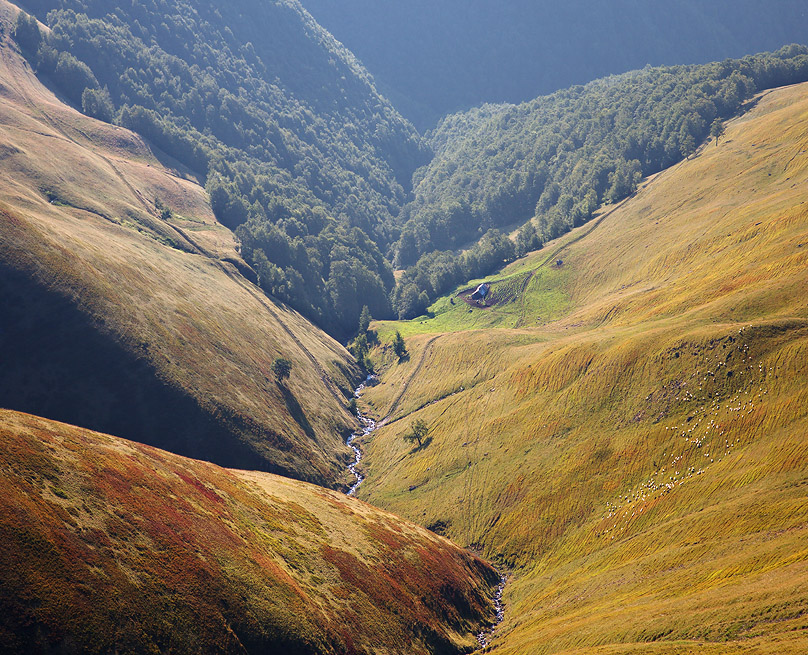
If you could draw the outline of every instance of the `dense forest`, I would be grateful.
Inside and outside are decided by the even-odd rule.
[[[406,296],[431,300],[468,278],[469,269],[445,252],[463,247],[491,230],[524,222],[516,237],[515,254],[520,255],[588,221],[600,204],[617,202],[633,193],[640,179],[690,156],[711,133],[720,134],[722,121],[734,115],[757,90],[808,80],[808,47],[788,46],[775,53],[705,65],[649,68],[575,87],[519,105],[491,105],[445,118],[430,137],[436,155],[429,165],[415,174],[414,201],[402,209],[404,224],[396,255],[397,266],[411,267],[403,279],[414,286]],[[410,304],[397,306],[402,316],[411,316]]]
[[[426,140],[378,93],[370,73],[293,0],[240,0],[222,5],[206,0],[136,0],[114,8],[99,0],[29,0],[22,5],[50,27],[46,32],[24,13],[18,19],[14,36],[34,67],[85,113],[135,130],[205,181],[216,218],[236,232],[244,258],[256,271],[260,285],[342,340],[355,334],[365,305],[373,318],[412,317],[423,313],[436,296],[471,278],[484,276],[505,262],[589,220],[597,207],[631,195],[640,179],[688,156],[759,90],[808,79],[808,49],[789,46],[775,53],[703,65],[646,68],[571,88],[518,105],[488,105],[444,118]],[[497,230],[523,224],[514,243]],[[392,266],[405,269],[396,282]]]
[[[374,75],[380,88],[419,129],[432,128],[443,115],[492,102],[520,102],[609,75],[651,66],[703,63],[774,50],[790,42],[804,42],[808,26],[808,7],[800,0],[709,0],[678,0],[674,2],[639,2],[635,0],[507,0],[407,0],[300,0],[317,21],[355,53]]]
[[[292,0],[240,0],[223,4],[182,0],[142,0],[117,6],[96,0],[30,0],[22,5],[52,28],[47,39],[25,18],[17,38],[40,73],[55,80],[68,99],[91,115],[134,129],[206,180],[214,211],[221,222],[239,232],[246,259],[256,268],[262,287],[341,337],[354,330],[362,307],[355,308],[355,297],[362,297],[375,316],[388,315],[393,281],[390,265],[379,252],[398,236],[392,222],[405,200],[413,169],[429,160],[419,135],[375,89],[372,79],[359,63]]]

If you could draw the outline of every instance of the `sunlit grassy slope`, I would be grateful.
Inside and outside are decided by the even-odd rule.
[[[133,133],[88,118],[63,104],[39,83],[8,38],[14,8],[4,1],[0,6],[5,32],[0,49],[0,305],[4,308],[0,317],[0,405],[110,432],[230,466],[269,470],[331,485],[346,483],[344,461],[352,455],[342,442],[342,434],[354,424],[344,400],[358,372],[347,350],[294,312],[269,300],[238,271],[250,272],[237,253],[232,233],[215,222],[205,192],[197,182],[162,164],[149,146]],[[277,384],[270,367],[277,356],[292,361],[292,373],[285,385]],[[171,218],[162,218],[154,201],[171,210]]]
[[[698,155],[649,181],[623,206],[491,277],[493,292],[531,276],[520,293],[502,293],[505,303],[485,309],[443,299],[432,308],[436,316],[405,323],[375,325],[384,344],[396,328],[407,336],[410,358],[398,364],[379,348],[383,383],[366,391],[363,402],[372,413],[390,420],[364,444],[366,479],[359,496],[415,520],[503,562],[513,573],[505,594],[506,617],[492,645],[495,653],[808,653],[808,86],[802,85],[768,92],[750,112],[728,124],[725,137],[704,147]],[[423,448],[414,448],[401,438],[416,417],[431,428]]]
[[[476,645],[475,634],[493,619],[492,588],[499,578],[489,565],[432,533],[335,491],[271,475],[225,469],[131,442],[20,413],[0,409],[0,642],[4,653],[61,652],[102,653],[194,652],[207,653],[458,653]]]

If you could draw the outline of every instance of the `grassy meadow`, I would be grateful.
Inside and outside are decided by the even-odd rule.
[[[389,421],[363,444],[366,479],[358,496],[435,530],[501,564],[511,577],[504,596],[506,615],[490,647],[493,653],[802,653],[808,649],[808,311],[808,87],[801,85],[765,93],[750,112],[728,124],[725,136],[702,147],[695,156],[645,182],[634,198],[488,279],[502,302],[486,308],[469,306],[453,294],[434,303],[429,315],[412,321],[373,324],[383,345],[397,329],[405,336],[410,356],[397,363],[386,346],[375,350],[382,383],[365,391],[362,402],[371,414]],[[426,445],[417,449],[402,439],[416,418],[430,426]]]

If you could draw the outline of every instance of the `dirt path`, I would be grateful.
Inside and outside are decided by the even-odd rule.
[[[189,245],[192,253],[206,258],[223,272],[229,278],[253,296],[267,311],[314,367],[324,385],[341,407],[346,408],[346,402],[336,385],[322,366],[281,317],[268,296],[233,267],[220,259],[197,242],[178,226],[166,222],[165,226],[172,231],[183,241]],[[27,87],[36,76],[25,63],[21,70],[13,70],[8,64],[8,58],[2,56],[0,64],[4,70],[4,78],[13,84],[15,90],[19,96],[29,107],[33,115],[37,116],[65,139],[83,149],[88,147],[76,140],[51,116],[38,104],[32,98]],[[110,158],[93,148],[92,152],[108,165],[149,215],[155,210],[142,195],[126,178]],[[3,48],[13,48],[7,35],[2,44]],[[77,130],[89,143],[93,140],[85,133]],[[101,218],[109,219],[101,214]]]
[[[421,369],[433,344],[442,335],[437,335],[430,338],[425,345],[418,362],[415,368],[408,378],[403,387],[393,401],[385,417],[380,423],[380,425],[386,424],[390,419],[397,408],[401,400],[408,390],[410,385]]]
[[[535,270],[543,267],[558,257],[564,250],[588,236],[607,218],[620,208],[626,203],[637,195],[636,191],[615,205],[610,210],[589,223],[589,228],[572,239],[557,247]]]

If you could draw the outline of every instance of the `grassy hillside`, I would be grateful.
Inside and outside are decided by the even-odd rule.
[[[513,575],[505,593],[506,617],[494,640],[492,653],[803,653],[808,647],[807,522],[808,448],[808,209],[804,192],[808,178],[808,87],[800,85],[765,93],[751,112],[729,123],[724,138],[643,184],[632,199],[491,277],[493,298],[485,307],[466,304],[461,291],[432,305],[433,316],[406,323],[375,323],[382,343],[390,343],[394,329],[404,333],[411,356],[398,364],[379,348],[383,383],[362,396],[370,412],[390,420],[364,444],[366,480],[358,496],[428,526],[509,566]],[[425,446],[415,449],[401,438],[415,419],[423,419],[430,429]]]
[[[0,623],[0,639],[5,653],[58,652],[106,653],[189,652],[222,653],[455,653],[471,651],[477,632],[493,619],[492,589],[499,577],[486,563],[429,532],[337,492],[266,474],[224,469],[131,442],[15,412],[0,410]]]
[[[0,304],[5,309],[0,315],[0,405],[105,431],[227,465],[280,472],[330,485],[340,484],[349,453],[340,436],[355,423],[345,406],[345,397],[358,373],[347,351],[292,310],[269,299],[240,273],[253,275],[237,253],[232,233],[215,222],[205,190],[176,163],[167,169],[140,137],[124,129],[90,119],[63,104],[39,83],[6,36],[0,48],[0,215]],[[277,383],[270,367],[278,356],[292,361],[292,375],[285,384]],[[5,2],[1,8],[7,26],[15,9]]]

